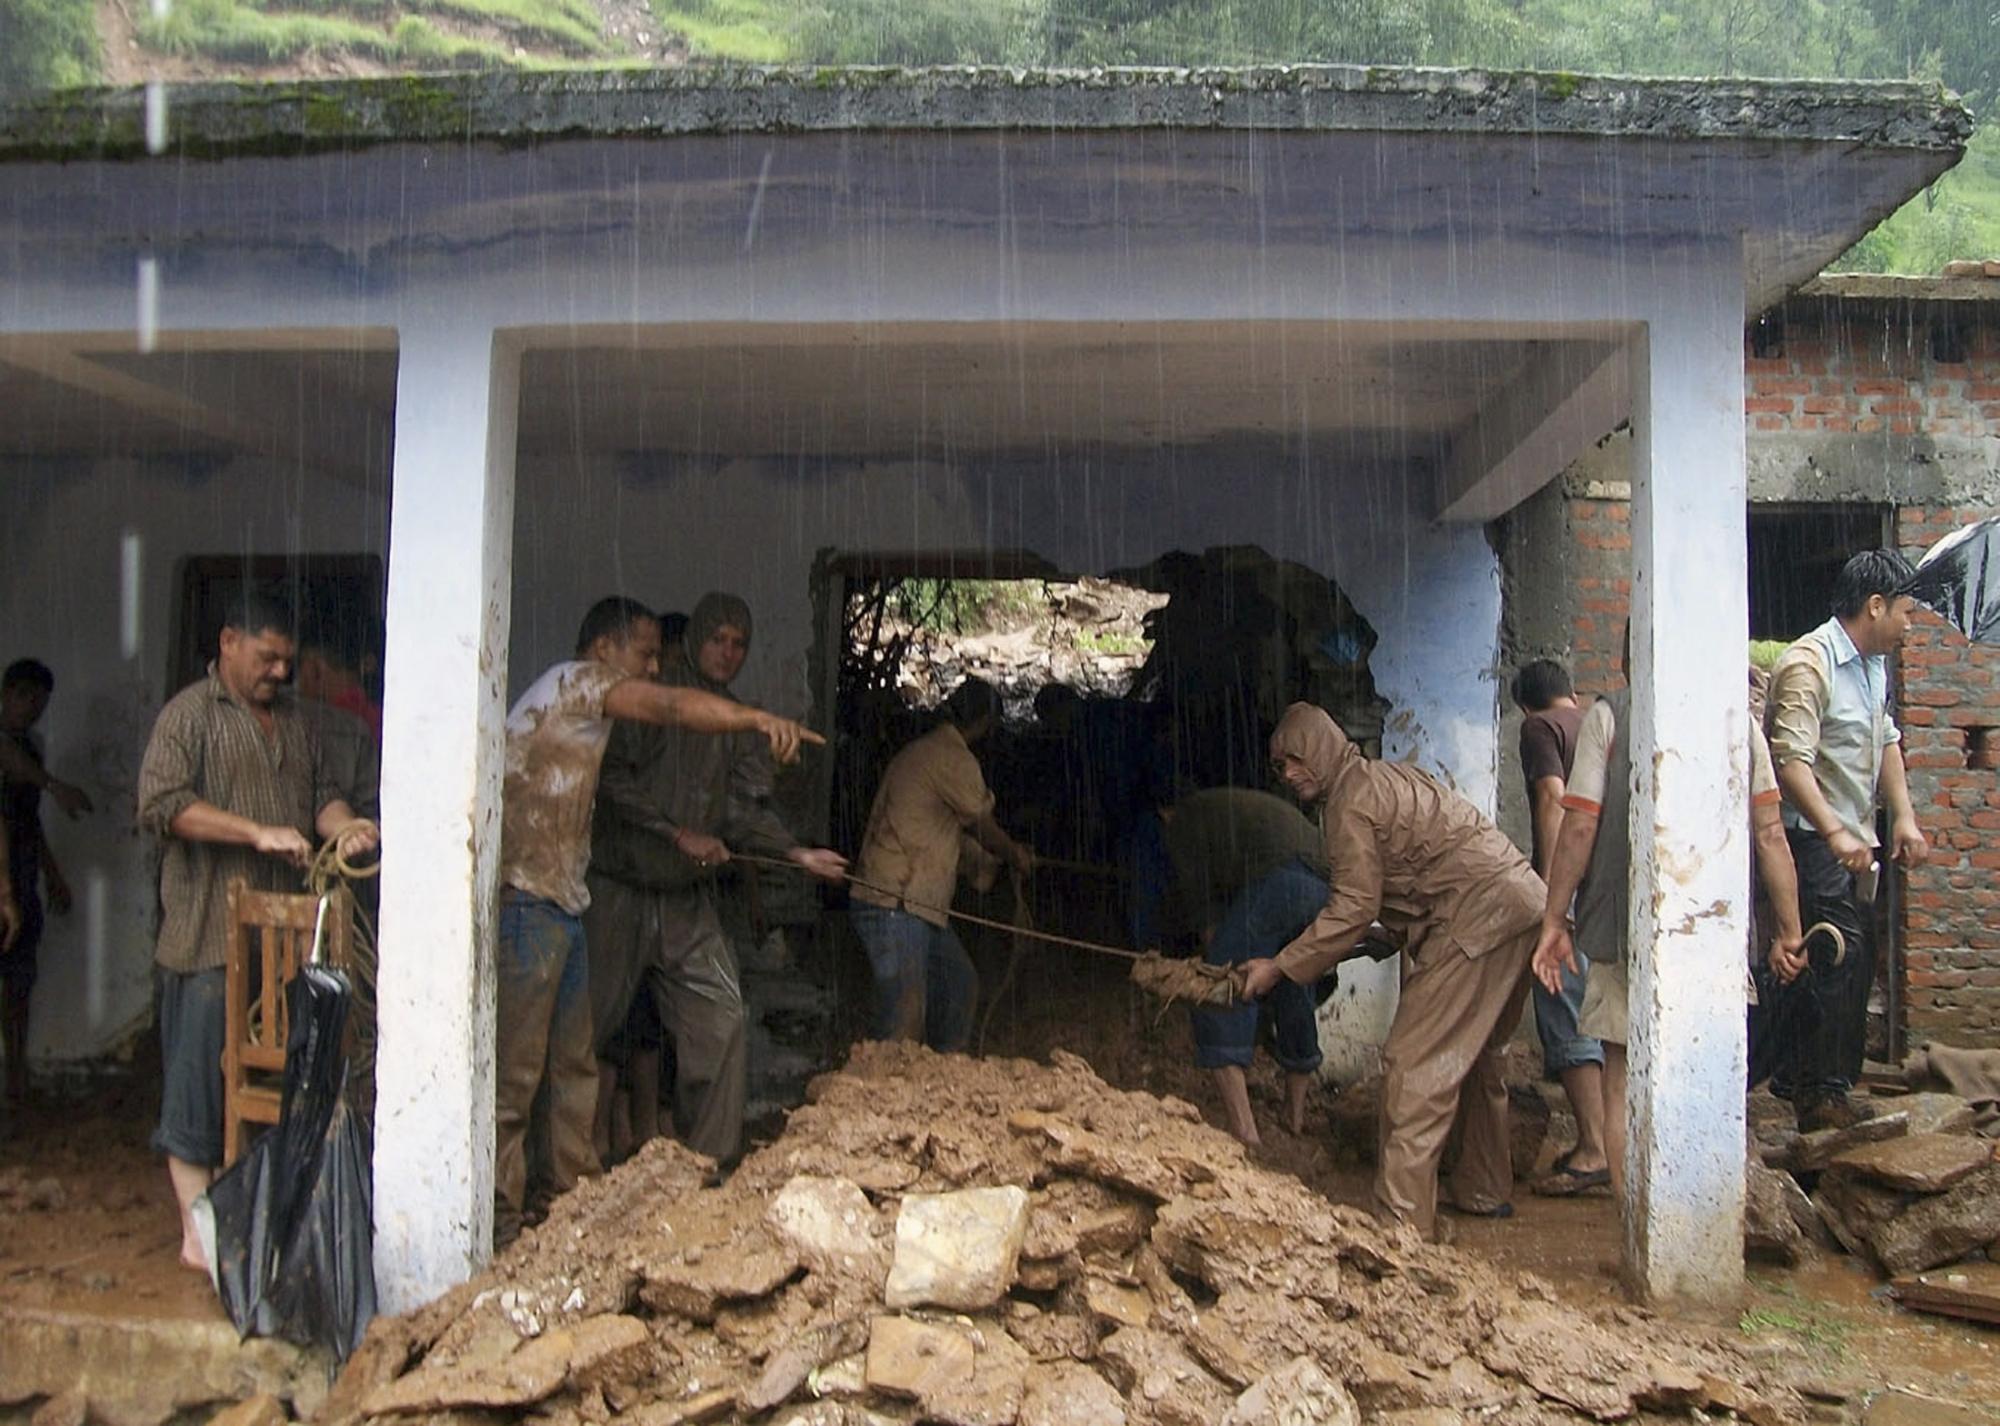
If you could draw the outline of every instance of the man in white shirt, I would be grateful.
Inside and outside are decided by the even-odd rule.
[[[1911,573],[1910,563],[1891,550],[1856,554],[1843,568],[1836,584],[1832,618],[1789,646],[1772,672],[1768,717],[1771,748],[1784,798],[1783,816],[1797,867],[1803,923],[1831,922],[1847,940],[1847,957],[1837,965],[1827,961],[1782,990],[1769,1015],[1777,1039],[1774,1089],[1790,1095],[1802,1130],[1842,1127],[1869,1116],[1848,1096],[1862,1069],[1868,998],[1874,976],[1873,898],[1880,871],[1875,816],[1878,799],[1890,814],[1891,858],[1906,868],[1923,865],[1929,850],[1911,807],[1897,729],[1887,712],[1888,656],[1902,645],[1915,601],[1896,592]]]

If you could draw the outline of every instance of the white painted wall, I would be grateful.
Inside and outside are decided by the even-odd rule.
[[[180,596],[178,562],[190,555],[383,552],[385,513],[378,499],[347,485],[308,481],[270,461],[243,459],[212,468],[129,460],[9,464],[0,474],[0,660],[40,656],[57,674],[56,695],[40,728],[52,771],[87,790],[98,811],[74,823],[44,798],[43,822],[78,899],[69,918],[49,917],[28,1044],[32,1061],[80,1061],[105,1054],[150,1013],[151,928],[155,893],[146,848],[133,819],[137,771],[154,716],[168,695],[171,627]],[[131,602],[138,614],[136,643],[128,650],[122,636],[124,545],[127,535],[137,537],[139,581]]]

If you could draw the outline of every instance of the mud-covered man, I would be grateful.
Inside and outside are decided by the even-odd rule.
[[[495,1246],[508,1244],[520,1230],[527,1186],[526,1135],[536,1095],[547,1084],[550,1191],[561,1194],[598,1167],[591,1136],[598,1084],[583,915],[590,901],[586,879],[600,763],[616,719],[672,726],[708,734],[758,733],[781,763],[794,759],[802,742],[824,741],[795,723],[696,688],[660,685],[661,625],[653,613],[635,600],[613,596],[592,605],[581,625],[574,659],[551,666],[518,700],[507,718],[497,976]]]
[[[1434,1234],[1439,1159],[1457,1120],[1461,1144],[1450,1205],[1465,1214],[1511,1216],[1512,1178],[1501,1050],[1518,1021],[1528,992],[1528,969],[1546,897],[1544,885],[1516,847],[1466,801],[1414,767],[1364,759],[1324,710],[1301,702],[1288,708],[1269,742],[1274,771],[1304,807],[1319,809],[1331,892],[1317,918],[1273,958],[1245,963],[1249,994],[1264,995],[1285,978],[1307,986],[1339,962],[1363,952],[1360,943],[1376,920],[1405,947],[1401,998],[1382,1056],[1384,1078],[1375,1195],[1377,1214]]]
[[[600,1154],[607,1150],[618,1079],[609,1044],[623,1035],[635,998],[650,997],[675,1051],[673,1097],[676,1132],[692,1149],[726,1163],[739,1153],[747,1084],[745,1016],[736,956],[720,921],[715,892],[716,872],[731,859],[731,848],[789,860],[828,882],[843,879],[847,860],[829,849],[801,847],[770,805],[770,767],[763,740],[751,735],[704,737],[685,730],[624,722],[613,731],[604,757],[598,792],[586,921],[593,1012],[600,1056],[596,1143]],[[748,603],[727,593],[709,592],[697,603],[683,635],[684,656],[660,676],[666,685],[699,689],[734,702],[729,689],[748,657],[753,626]]]

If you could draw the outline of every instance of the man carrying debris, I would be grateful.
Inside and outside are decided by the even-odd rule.
[[[626,723],[613,730],[604,756],[598,791],[585,929],[590,958],[591,1006],[601,1056],[623,1032],[636,997],[651,996],[675,1055],[675,1131],[692,1149],[726,1163],[739,1152],[746,1091],[746,1036],[736,956],[718,918],[713,877],[735,848],[763,855],[787,857],[815,877],[836,882],[844,877],[847,861],[834,851],[800,847],[769,804],[770,768],[762,741],[748,736],[704,737],[682,729]],[[753,623],[748,605],[736,596],[711,591],[696,605],[684,635],[685,658],[660,677],[664,685],[700,689],[735,703],[728,689],[747,658]],[[600,1058],[596,1145],[601,1156],[608,1143],[618,1073],[608,1058]]]
[[[560,1194],[598,1166],[591,1139],[598,1084],[582,914],[587,909],[592,817],[601,761],[615,719],[674,726],[709,734],[757,733],[781,762],[794,759],[802,742],[824,741],[797,724],[700,689],[659,685],[660,623],[635,600],[613,596],[593,604],[580,626],[576,658],[550,667],[518,700],[508,716],[500,876],[502,885],[497,962],[495,1245],[504,1247],[520,1230],[527,1185],[526,1136],[531,1107],[547,1084],[551,1191]]]
[[[1511,1217],[1512,1172],[1500,1051],[1517,1024],[1528,989],[1527,969],[1546,896],[1543,884],[1511,841],[1464,800],[1412,766],[1366,761],[1323,709],[1300,702],[1289,707],[1269,741],[1274,771],[1304,806],[1319,809],[1331,891],[1316,920],[1274,957],[1245,964],[1246,991],[1260,997],[1286,977],[1304,986],[1354,954],[1375,920],[1405,944],[1401,998],[1382,1056],[1384,1078],[1375,1198],[1378,1215],[1410,1223],[1427,1236],[1435,1233],[1438,1165],[1456,1118],[1460,1126],[1460,1154],[1453,1178],[1451,1207],[1476,1216]]]
[[[1629,689],[1596,700],[1583,720],[1548,878],[1548,895],[1533,961],[1534,976],[1552,994],[1563,982],[1563,971],[1579,971],[1578,948],[1591,963],[1578,1028],[1604,1045],[1601,1112],[1612,1191],[1622,1202],[1627,1134],[1626,1094],[1629,1033],[1628,927],[1630,880],[1630,769],[1628,732]],[[1766,960],[1750,947],[1753,970],[1762,964],[1777,982],[1790,983],[1804,964],[1796,879],[1779,814],[1779,791],[1766,738],[1754,722],[1749,729],[1753,860],[1777,929]],[[1598,835],[1607,822],[1614,834]],[[1625,663],[1629,672],[1629,627]]]
[[[152,1142],[165,1154],[182,1221],[181,1262],[194,1270],[207,1267],[190,1210],[222,1162],[224,1137],[221,1059],[224,1050],[229,883],[238,877],[255,890],[297,891],[317,838],[335,840],[343,856],[360,857],[375,845],[376,835],[334,788],[316,737],[284,685],[294,653],[290,616],[281,606],[252,591],[233,601],[220,630],[218,655],[205,677],[178,693],[158,714],[140,767],[136,801],[139,826],[161,839],[160,925],[156,949],[156,1004],[164,1070],[161,1117]]]
[[[858,861],[850,918],[869,956],[876,989],[875,1037],[920,1040],[941,1051],[962,1051],[969,1042],[978,992],[977,974],[947,917],[956,890],[962,839],[966,834],[1024,875],[1033,870],[1033,851],[1009,837],[994,819],[994,801],[972,749],[998,726],[1001,708],[998,692],[985,681],[969,677],[945,701],[940,724],[902,749],[887,765],[873,803]]]
[[[1197,791],[1159,808],[1172,880],[1167,917],[1148,912],[1145,919],[1198,937],[1205,962],[1230,967],[1274,954],[1308,927],[1328,900],[1326,862],[1318,830],[1291,805],[1265,792],[1226,787]],[[1244,1074],[1254,1054],[1261,1013],[1253,1002],[1226,1006],[1197,1006],[1191,1011],[1198,1065],[1213,1071],[1232,1134],[1247,1146],[1260,1144]],[[1283,979],[1269,995],[1276,1033],[1276,1057],[1286,1073],[1288,1129],[1302,1133],[1307,1089],[1321,1060],[1312,988]]]
[[[1783,817],[1797,868],[1804,923],[1830,922],[1845,936],[1848,954],[1837,965],[1830,961],[1779,990],[1765,1017],[1777,1038],[1773,1089],[1790,1096],[1802,1131],[1847,1126],[1869,1116],[1848,1096],[1862,1070],[1869,993],[1874,979],[1873,901],[1879,873],[1875,819],[1878,797],[1891,817],[1891,857],[1906,868],[1923,865],[1929,850],[1911,806],[1897,728],[1887,712],[1888,656],[1902,645],[1915,603],[1897,592],[1912,567],[1894,551],[1874,550],[1851,557],[1837,579],[1831,619],[1787,647],[1773,671],[1767,711],[1771,748],[1784,798]]]

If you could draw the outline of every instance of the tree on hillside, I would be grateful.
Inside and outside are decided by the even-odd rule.
[[[93,7],[88,0],[0,0],[0,97],[33,89],[74,86],[94,82],[98,76],[99,48]]]

